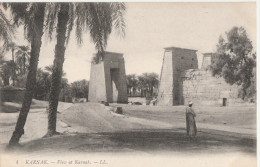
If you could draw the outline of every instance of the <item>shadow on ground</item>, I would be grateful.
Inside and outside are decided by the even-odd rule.
[[[198,132],[198,136],[192,139],[186,136],[185,129],[166,129],[160,130],[151,130],[131,131],[125,132],[103,133],[93,133],[81,134],[77,133],[73,134],[65,134],[48,138],[43,138],[24,143],[21,144],[23,145],[18,151],[33,152],[49,152],[47,151],[58,152],[98,152],[145,152],[149,153],[156,152],[173,152],[198,153],[213,153],[236,152],[242,152],[256,154],[256,139],[245,137],[240,137],[228,132],[224,132],[218,131],[216,134],[213,130],[209,132],[203,130]]]

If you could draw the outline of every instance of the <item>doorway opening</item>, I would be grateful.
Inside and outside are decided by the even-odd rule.
[[[111,101],[115,102],[119,102],[118,101],[119,96],[118,98],[119,91],[118,93],[119,89],[118,91],[119,87],[118,89],[119,83],[119,68],[112,68],[111,70],[110,68],[111,78],[111,83],[112,81],[111,85],[112,89],[111,87],[112,91],[112,98],[113,100]]]

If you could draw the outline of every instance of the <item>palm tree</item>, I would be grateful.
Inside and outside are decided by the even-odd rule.
[[[46,100],[48,99],[48,95],[50,90],[50,73],[48,72],[43,71],[40,67],[37,71],[36,84],[36,88],[34,89],[36,89],[34,93],[34,98],[37,99],[42,100]]]
[[[51,75],[52,74],[54,70],[54,66],[52,65],[47,65],[49,66],[45,66],[44,69],[46,71]],[[62,75],[62,77],[66,76],[66,74],[63,70]]]
[[[15,80],[17,80],[16,70],[18,69],[17,64],[13,61],[11,60],[7,62],[8,66],[9,69],[10,67],[11,74],[11,78],[13,82],[12,81],[12,86],[15,86]]]
[[[2,65],[5,63],[3,56],[5,51],[7,51],[8,47],[7,47],[9,43],[11,43],[13,37],[14,31],[14,29],[10,22],[6,17],[6,16],[0,7],[0,41],[3,42],[3,47],[1,47],[1,53],[0,58],[1,76],[6,76],[3,78],[4,82],[4,85],[9,85],[9,78],[10,78],[11,74],[9,74],[10,73],[10,69],[5,68],[4,69]],[[8,74],[9,75],[2,75],[4,74]],[[13,71],[12,73],[14,74]],[[8,78],[8,80],[6,79],[7,78]]]
[[[139,79],[139,84],[142,88],[144,91],[145,95],[145,97],[147,92],[148,92],[150,97],[151,96],[153,95],[153,89],[158,87],[159,82],[158,77],[159,79],[158,74],[154,73],[143,73],[142,75],[138,77]]]
[[[51,136],[57,134],[56,129],[56,120],[57,116],[58,100],[61,88],[61,81],[64,58],[67,43],[74,24],[74,19],[76,24],[76,35],[79,43],[83,42],[82,41],[82,31],[89,30],[91,38],[95,45],[98,52],[97,57],[97,62],[103,59],[104,48],[106,47],[108,37],[112,30],[114,24],[115,28],[124,30],[123,13],[125,9],[124,3],[50,3],[47,7],[49,12],[47,15],[47,24],[49,35],[51,38],[54,28],[57,22],[56,36],[57,40],[55,50],[54,69],[52,74],[51,87],[49,101],[48,129],[46,136]]]
[[[12,75],[13,75],[12,71],[15,67],[15,65],[12,60],[8,61],[3,62],[3,65],[1,67],[0,75],[3,81],[4,86],[9,86],[9,79],[13,77]]]
[[[126,76],[128,90],[128,94],[129,96],[133,96],[135,92],[137,85],[138,80],[136,79],[136,75],[134,74],[130,74]]]
[[[84,98],[88,99],[88,90],[89,82],[87,80],[83,79],[84,80],[75,81],[72,83],[71,84],[71,92],[73,97],[80,98]]]
[[[41,38],[43,34],[44,17],[45,11],[45,3],[9,3],[4,5],[4,7],[7,8],[9,7],[14,21],[14,24],[20,26],[18,25],[24,24],[25,36],[27,40],[31,43],[31,49],[29,66],[26,85],[26,89],[22,105],[16,125],[15,129],[9,142],[9,148],[17,145],[21,137],[24,133],[24,127],[30,107],[36,82],[36,75],[39,57],[40,50],[42,42],[41,43]]]
[[[141,92],[141,97],[146,97],[146,93],[148,86],[147,85],[147,81],[144,75],[140,75],[139,77],[138,75],[138,80],[137,84],[139,89]]]
[[[12,56],[12,60],[14,64],[15,62],[14,53],[16,52],[14,52],[16,48],[16,44],[13,42],[9,42],[6,47],[6,51],[10,51],[11,49]],[[16,74],[16,69],[13,68],[12,70],[12,74],[13,78],[12,76],[13,84],[12,82],[13,86],[15,86]]]
[[[152,96],[154,92],[154,88],[158,88],[159,81],[159,77],[158,74],[154,73],[149,73],[149,83],[150,91],[149,89],[151,96]]]
[[[5,62],[5,59],[4,59],[4,54],[0,51],[0,65],[2,65]],[[1,66],[0,66],[1,67]]]
[[[18,49],[16,53],[15,52],[16,60],[17,63],[20,67],[21,74],[25,74],[26,72],[26,64],[29,60],[30,48],[27,46],[19,46],[17,47]]]
[[[46,71],[51,74],[52,74],[54,67],[53,69],[53,65],[47,65],[49,66],[45,66],[44,69]]]
[[[11,49],[12,54],[12,58],[13,62],[15,62],[15,58],[14,53],[15,55],[15,50],[17,47],[16,43],[12,42],[11,42],[7,44],[7,51],[10,51]]]

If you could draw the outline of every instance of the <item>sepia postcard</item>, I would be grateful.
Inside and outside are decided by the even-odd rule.
[[[256,1],[248,2],[81,2],[25,2],[0,2],[0,167],[120,167],[145,166],[154,167],[163,166],[232,167],[257,166],[257,79],[257,5]]]

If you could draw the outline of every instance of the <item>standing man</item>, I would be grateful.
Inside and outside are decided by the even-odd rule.
[[[196,113],[195,113],[193,108],[192,107],[193,103],[190,101],[187,108],[186,109],[186,118],[187,134],[189,136],[196,136],[197,132],[196,122],[195,121]]]

